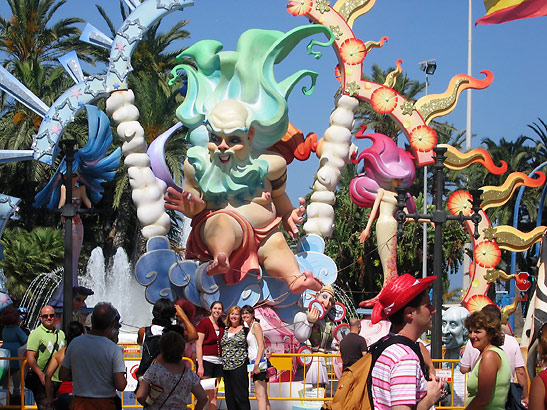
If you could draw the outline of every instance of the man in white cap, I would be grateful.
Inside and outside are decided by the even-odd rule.
[[[371,321],[374,325],[384,318],[390,320],[392,324],[392,331],[405,338],[409,339],[402,343],[390,344],[378,357],[371,372],[372,386],[372,398],[375,409],[392,409],[403,410],[410,409],[425,410],[430,408],[439,401],[442,394],[442,385],[439,380],[427,381],[424,372],[423,358],[418,357],[419,348],[416,344],[418,337],[432,327],[432,316],[435,312],[428,294],[428,289],[437,276],[432,276],[418,280],[409,274],[403,274],[388,284],[382,291],[372,313]]]

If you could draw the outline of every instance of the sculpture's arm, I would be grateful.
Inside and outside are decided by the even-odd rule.
[[[361,243],[365,242],[370,236],[370,231],[373,221],[376,219],[381,202],[385,192],[383,188],[378,188],[377,196],[374,202],[365,230],[361,233],[359,238]]]
[[[271,192],[272,200],[276,209],[277,215],[282,217],[283,227],[292,238],[295,238],[299,232],[297,225],[302,223],[305,210],[305,200],[299,197],[299,208],[294,208],[288,196],[285,191],[286,186],[287,168],[285,160],[282,156],[275,154],[267,154],[263,156],[269,163],[269,170],[267,178],[271,185]]]
[[[191,218],[201,212],[206,208],[206,202],[202,199],[198,184],[195,178],[195,170],[187,160],[185,160],[184,165],[185,182],[182,193],[172,187],[169,187],[164,197],[165,201],[165,208],[182,212],[187,217]]]
[[[58,208],[60,208],[65,205],[66,199],[66,189],[65,185],[61,185],[60,190],[60,197],[59,201]]]
[[[314,321],[313,320],[317,320],[318,313],[316,309],[314,313],[310,315],[304,312],[299,312],[295,315],[294,320],[294,331],[296,339],[301,343],[303,343],[308,340],[311,334]],[[311,311],[307,313],[312,313]],[[308,320],[312,319],[312,321]]]
[[[81,186],[80,194],[82,203],[88,208],[91,208],[92,206],[91,202],[87,195],[87,192],[85,186]]]

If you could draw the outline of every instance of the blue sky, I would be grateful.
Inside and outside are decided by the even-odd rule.
[[[473,28],[473,76],[482,78],[481,70],[488,69],[494,73],[494,81],[487,90],[473,91],[473,147],[478,147],[481,139],[488,138],[495,140],[503,137],[510,140],[522,135],[534,135],[527,126],[541,117],[547,122],[547,110],[543,95],[547,93],[547,84],[542,73],[546,64],[545,39],[547,35],[546,17],[519,20],[499,25],[479,26]],[[437,71],[430,79],[429,93],[442,93],[454,75],[467,73],[467,24],[468,2],[464,0],[441,1],[437,0],[378,0],[372,11],[356,20],[353,29],[357,37],[364,41],[377,40],[386,35],[390,39],[384,46],[369,53],[365,61],[365,72],[370,72],[370,66],[375,63],[384,68],[395,65],[396,59],[403,59],[403,70],[409,77],[424,80],[424,73],[418,68],[418,62],[433,58],[437,59]],[[165,19],[162,27],[167,27],[176,20],[185,19],[191,20],[186,28],[191,34],[189,39],[176,45],[182,48],[202,39],[215,39],[223,42],[225,51],[234,49],[239,35],[249,28],[261,28],[287,31],[299,25],[308,24],[305,18],[294,17],[286,12],[286,0],[196,0],[195,5],[173,13]],[[312,69],[319,73],[317,88],[313,96],[302,96],[298,86],[289,99],[290,117],[294,125],[306,132],[316,132],[320,137],[328,125],[328,119],[333,106],[333,96],[339,86],[333,75],[336,59],[333,51],[327,48],[319,61],[307,55],[303,44],[278,68],[278,80],[302,68]],[[108,34],[107,28],[94,5],[99,4],[107,10],[117,28],[121,23],[118,1],[112,0],[98,0],[94,1],[68,0],[57,16],[80,16]],[[294,203],[309,192],[318,163],[315,157],[303,163],[294,163],[289,167],[288,192]],[[466,95],[464,91],[454,112],[440,119],[451,123],[461,131],[466,127]],[[486,13],[482,1],[475,0],[473,6],[473,21]],[[0,15],[9,17],[7,3],[0,2]]]
[[[527,126],[539,117],[547,120],[547,110],[543,96],[547,91],[547,85],[540,73],[546,62],[544,40],[547,36],[546,17],[520,20],[499,25],[473,27],[473,76],[482,78],[481,70],[488,69],[494,73],[494,81],[488,89],[473,92],[473,147],[479,146],[480,139],[487,137],[496,140],[502,137],[513,139],[523,134],[532,135]],[[362,41],[377,40],[386,35],[390,38],[383,48],[373,50],[365,59],[365,72],[370,72],[370,66],[375,63],[383,67],[393,66],[398,58],[403,59],[403,71],[412,78],[424,80],[424,73],[418,68],[418,62],[433,58],[437,59],[437,71],[430,79],[429,93],[442,93],[453,76],[467,72],[467,24],[468,2],[464,0],[454,1],[424,0],[378,0],[371,11],[358,19],[354,25],[354,32]],[[176,20],[187,19],[191,22],[186,26],[191,35],[189,41],[181,42],[180,48],[205,38],[222,41],[225,50],[234,49],[239,35],[249,28],[263,28],[287,31],[299,25],[308,24],[306,19],[292,16],[286,12],[286,0],[262,0],[253,2],[240,0],[196,0],[195,5],[174,13],[167,17],[163,27],[167,27]],[[333,106],[333,96],[339,86],[332,72],[336,63],[334,52],[327,48],[319,61],[307,55],[303,44],[277,70],[278,79],[304,67],[319,72],[317,88],[312,96],[303,96],[297,87],[289,99],[291,121],[306,133],[314,131],[320,136],[328,126],[328,119]],[[117,26],[121,23],[118,2],[111,0],[90,1],[68,0],[63,14],[79,15],[106,32],[109,32],[93,4],[99,4],[106,9]],[[303,163],[292,164],[289,171],[288,193],[294,202],[299,195],[305,195],[312,184],[318,161],[313,158]],[[455,111],[442,119],[462,130],[466,127],[466,96],[464,92]],[[473,21],[485,14],[482,1],[474,1]]]
[[[527,126],[539,117],[547,121],[547,110],[543,96],[547,91],[547,83],[541,74],[547,59],[544,41],[547,36],[546,17],[519,20],[499,25],[479,26],[473,28],[473,76],[482,78],[481,70],[488,69],[494,73],[494,81],[488,89],[473,92],[473,147],[479,146],[480,140],[487,137],[496,140],[502,137],[511,140],[523,134],[533,136]],[[467,72],[467,24],[468,2],[464,0],[454,1],[424,0],[378,0],[373,9],[355,22],[353,29],[357,37],[364,41],[377,40],[388,35],[389,41],[380,49],[375,49],[366,56],[364,72],[370,72],[370,66],[375,63],[384,68],[394,65],[397,59],[403,59],[403,72],[412,78],[424,80],[424,73],[418,68],[418,62],[433,58],[437,59],[437,72],[430,78],[429,93],[442,93],[446,88],[452,76]],[[190,38],[176,45],[182,48],[202,39],[215,39],[223,42],[225,51],[234,49],[239,35],[249,28],[261,28],[287,31],[299,25],[308,24],[305,18],[293,16],[286,13],[286,0],[261,0],[252,2],[241,0],[195,0],[195,5],[167,16],[162,27],[169,27],[175,20],[186,19],[190,21],[186,28],[190,33]],[[333,106],[333,96],[339,86],[332,72],[336,63],[334,52],[326,48],[320,61],[306,55],[304,44],[277,68],[278,80],[302,68],[309,68],[319,73],[318,83],[313,96],[303,96],[296,87],[289,99],[291,122],[306,133],[314,131],[320,136],[328,126],[328,119]],[[94,5],[98,4],[107,10],[117,28],[121,23],[118,0],[98,0],[94,1],[68,0],[58,13],[58,17],[80,16],[108,34],[108,30]],[[289,170],[288,192],[294,202],[301,195],[305,195],[312,184],[318,162],[315,157],[303,163],[293,163]],[[452,123],[456,128],[464,130],[466,125],[466,92],[464,92],[454,113],[439,119]],[[475,0],[473,7],[473,21],[485,14],[483,1]],[[8,18],[8,5],[2,1],[0,8],[1,15]]]

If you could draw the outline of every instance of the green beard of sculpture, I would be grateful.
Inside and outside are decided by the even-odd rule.
[[[248,157],[245,161],[241,161],[234,155],[230,153],[231,158],[229,164],[223,164],[218,157],[223,153],[215,151],[212,162],[208,148],[194,146],[187,151],[188,162],[194,167],[197,182],[205,200],[216,204],[219,209],[225,202],[245,203],[260,195],[264,188],[264,180],[268,172],[268,164],[265,160]]]

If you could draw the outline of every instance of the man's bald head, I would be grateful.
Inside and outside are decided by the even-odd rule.
[[[48,329],[52,329],[56,326],[54,326],[55,318],[55,312],[53,307],[49,305],[45,305],[41,310],[40,318],[43,325]]]
[[[361,323],[360,319],[356,318],[352,318],[349,323],[350,327],[350,331],[354,333],[359,333],[361,328]]]

